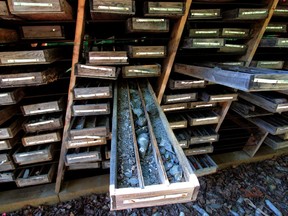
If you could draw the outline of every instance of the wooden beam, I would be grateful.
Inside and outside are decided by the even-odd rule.
[[[226,116],[226,114],[227,114],[232,103],[232,101],[225,101],[227,102],[220,103],[221,107],[220,118],[215,130],[217,132],[218,132]]]
[[[240,61],[244,61],[245,62],[245,66],[249,67],[252,60],[254,56],[262,38],[270,21],[276,7],[279,1],[280,0],[271,0],[270,2],[269,0],[268,10],[268,14],[267,18],[259,22],[257,22],[255,23],[253,28],[252,39],[247,43],[248,47],[246,54],[239,59]]]
[[[55,193],[59,193],[61,186],[62,181],[64,177],[65,167],[64,159],[65,161],[65,155],[67,151],[66,144],[68,137],[68,130],[70,125],[71,117],[71,111],[73,100],[73,89],[75,85],[76,80],[75,73],[75,65],[79,60],[80,53],[81,49],[81,44],[83,36],[84,31],[85,9],[85,0],[78,0],[78,7],[76,25],[74,44],[72,60],[72,65],[68,95],[67,107],[66,112],[65,123],[63,133],[62,144],[59,163],[57,176],[55,188]]]
[[[171,38],[168,45],[168,49],[167,56],[164,60],[162,66],[162,72],[158,80],[158,83],[156,91],[157,99],[160,104],[162,99],[162,98],[172,69],[176,55],[181,38],[187,18],[189,14],[191,5],[192,4],[192,0],[186,0],[185,11],[184,15],[178,20],[175,23],[172,31]]]

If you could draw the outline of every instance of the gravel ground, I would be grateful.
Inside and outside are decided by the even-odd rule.
[[[242,215],[276,215],[268,207],[265,201],[270,200],[283,215],[288,215],[288,156],[284,156],[273,160],[268,160],[258,163],[246,165],[242,165],[236,168],[223,171],[213,175],[199,178],[201,186],[197,201],[183,204],[168,205],[164,206],[138,209],[113,212],[109,212],[109,197],[107,194],[86,196],[79,199],[51,206],[41,206],[37,208],[32,207],[28,207],[19,211],[8,214],[7,215],[64,215],[72,216],[87,215],[122,215],[143,216],[147,215],[160,216],[169,215],[173,216],[196,215],[206,215],[200,214],[195,210],[195,206],[201,207],[209,215],[217,216],[230,215]],[[260,210],[266,214],[260,214]],[[230,212],[234,210],[234,214]],[[258,208],[257,213],[255,208]]]

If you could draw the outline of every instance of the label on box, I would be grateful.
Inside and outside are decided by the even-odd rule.
[[[51,3],[38,3],[30,2],[32,3],[28,2],[14,2],[12,3],[16,6],[26,6],[30,7],[30,6],[45,7],[53,7],[53,4]]]
[[[31,76],[29,77],[15,78],[4,78],[3,77],[2,82],[9,82],[20,81],[31,80],[35,79],[35,76]]]

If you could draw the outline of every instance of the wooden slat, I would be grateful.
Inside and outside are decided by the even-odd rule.
[[[68,92],[68,99],[66,113],[64,130],[63,131],[62,145],[61,150],[59,163],[56,182],[55,187],[55,192],[58,194],[61,188],[61,184],[64,177],[64,169],[65,163],[64,165],[65,156],[67,151],[65,142],[66,144],[68,137],[68,130],[70,126],[71,116],[71,111],[73,100],[73,96],[72,92],[74,88],[76,80],[75,73],[75,64],[78,62],[80,54],[81,44],[82,39],[84,32],[84,23],[85,15],[84,17],[85,4],[86,0],[78,0],[78,8],[76,26],[74,44],[72,62],[72,67]]]
[[[178,20],[176,22],[173,27],[170,39],[168,46],[167,56],[164,60],[162,66],[162,71],[161,75],[158,80],[158,85],[156,92],[158,102],[161,103],[164,92],[173,66],[176,55],[181,38],[184,28],[190,9],[192,2],[192,0],[186,0],[185,8],[186,8],[184,15]]]
[[[288,77],[287,71],[282,71],[266,69],[256,68],[225,66],[221,66],[221,67],[213,65],[203,66],[199,66],[183,64],[175,64],[174,71],[178,73],[194,77],[230,87],[233,88],[245,91],[261,91],[282,90],[287,89],[288,85],[287,81]]]
[[[245,61],[245,66],[249,66],[255,54],[261,40],[270,21],[276,7],[279,1],[280,0],[272,0],[269,2],[268,9],[268,17],[265,19],[261,21],[255,23],[253,29],[252,35],[252,39],[247,43],[248,47],[248,49],[245,55],[244,55],[238,60]]]

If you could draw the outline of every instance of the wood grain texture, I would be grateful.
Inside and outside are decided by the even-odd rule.
[[[25,0],[25,3],[21,0],[8,0],[8,5],[9,9],[12,14],[25,19],[32,20],[72,20],[72,8],[66,0],[49,0],[48,2],[44,2],[39,0]]]
[[[81,44],[84,32],[84,21],[85,17],[84,13],[85,7],[85,0],[79,0],[78,3],[78,8],[75,34],[73,51],[72,62],[72,66],[70,78],[70,82],[68,92],[68,99],[67,104],[65,121],[63,133],[62,143],[59,162],[56,181],[55,188],[55,192],[58,193],[60,192],[62,182],[64,177],[65,167],[64,161],[67,150],[66,147],[66,143],[68,139],[68,130],[70,127],[71,116],[71,112],[73,101],[73,96],[72,92],[75,85],[76,80],[75,73],[75,64],[78,62],[80,54]]]
[[[17,42],[19,38],[17,31],[14,29],[0,28],[0,43],[8,43]]]
[[[164,92],[173,66],[176,55],[181,38],[182,34],[189,12],[192,2],[192,0],[186,0],[185,7],[185,12],[183,16],[179,19],[176,22],[173,27],[171,34],[169,43],[167,49],[167,56],[164,60],[162,66],[162,71],[161,75],[158,80],[156,92],[158,103],[161,103]]]
[[[64,33],[62,27],[58,25],[52,25],[48,26],[22,26],[21,28],[22,34],[22,38],[25,39],[64,39]]]
[[[256,22],[253,27],[253,31],[251,35],[252,38],[251,38],[247,44],[248,48],[248,49],[245,55],[244,55],[238,60],[243,61],[245,61],[245,66],[250,66],[250,64],[254,56],[262,38],[270,21],[276,7],[279,1],[280,0],[271,0],[267,8],[268,10],[268,14],[267,18],[259,22]]]

